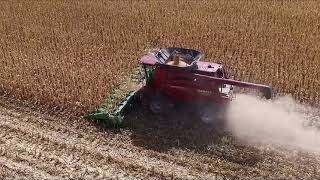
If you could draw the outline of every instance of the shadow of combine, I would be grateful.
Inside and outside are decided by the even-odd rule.
[[[223,126],[216,127],[204,124],[197,117],[193,117],[189,114],[180,113],[179,115],[171,115],[166,117],[154,115],[147,110],[141,107],[139,107],[127,113],[124,123],[126,128],[130,130],[131,134],[131,138],[133,145],[160,152],[167,152],[173,149],[187,149],[206,156],[210,159],[213,157],[217,157],[224,160],[235,163],[247,166],[255,166],[262,158],[258,149],[237,143],[230,134],[224,131]]]
[[[150,111],[140,107],[134,109],[136,110],[128,112],[124,121],[126,128],[130,129],[131,133],[131,138],[134,145],[161,152],[167,151],[173,148],[185,148],[189,149],[202,151],[210,145],[218,143],[223,136],[223,132],[219,129],[212,126],[206,125],[199,120],[198,118],[190,116],[190,114],[183,113],[167,116],[160,116],[150,113]]]
[[[174,115],[166,116],[160,116],[152,114],[150,111],[137,104],[134,109],[127,112],[124,121],[124,128],[113,128],[109,126],[105,126],[100,123],[92,123],[101,131],[108,131],[116,134],[128,130],[130,131],[130,137],[133,145],[142,148],[165,153],[173,149],[190,150],[206,156],[209,160],[215,157],[231,162],[247,166],[255,166],[262,158],[258,149],[237,143],[230,135],[224,131],[222,127],[218,127],[207,125],[201,122],[199,118],[193,117],[189,114],[185,113],[181,113]]]

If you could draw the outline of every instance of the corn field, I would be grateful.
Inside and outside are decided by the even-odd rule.
[[[91,111],[103,102],[113,89],[127,76],[129,71],[139,65],[139,58],[149,50],[154,48],[174,46],[198,49],[206,53],[207,60],[224,63],[237,79],[272,85],[275,92],[291,94],[298,100],[319,106],[320,79],[319,75],[320,63],[320,3],[316,1],[228,1],[217,0],[209,1],[104,1],[100,0],[88,1],[83,0],[75,1],[63,1],[59,0],[47,1],[18,1],[14,0],[0,2],[0,92],[4,95],[8,95],[52,108],[60,108],[80,113]]]
[[[229,74],[234,74],[236,79],[270,85],[276,94],[291,94],[296,100],[315,106],[320,106],[320,1],[304,0],[200,0],[194,1],[170,0],[123,0],[119,1],[105,0],[1,0],[0,5],[0,179],[109,179],[215,179],[221,176],[230,178],[251,179],[259,177],[270,179],[320,179],[320,156],[295,149],[291,151],[281,147],[266,145],[249,145],[240,141],[228,134],[222,134],[193,122],[192,126],[187,123],[148,114],[139,106],[133,111],[128,112],[128,118],[124,121],[127,126],[115,132],[79,118],[69,118],[68,111],[77,116],[86,114],[105,102],[106,98],[116,89],[123,86],[131,72],[139,66],[139,58],[151,50],[164,47],[182,47],[200,50],[206,54],[206,61],[221,62],[226,65]],[[17,105],[17,100],[30,103],[49,112],[64,112],[63,116],[48,115],[35,111],[31,108]]]

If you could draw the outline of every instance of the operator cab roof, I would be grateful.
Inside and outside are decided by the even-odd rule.
[[[218,63],[204,62],[204,54],[199,51],[191,49],[179,48],[163,48],[156,52],[145,56],[141,59],[141,63],[148,66],[160,65],[169,68],[177,68],[166,64],[167,63],[170,56],[178,55],[179,56],[183,58],[185,62],[191,65],[189,69],[196,72],[216,72],[217,70],[222,68],[222,65]]]

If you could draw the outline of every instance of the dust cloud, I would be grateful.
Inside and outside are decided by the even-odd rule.
[[[289,96],[280,97],[273,100],[264,100],[253,96],[240,94],[231,103],[227,116],[227,127],[235,137],[243,141],[253,144],[258,143],[280,145],[289,148],[299,149],[319,153],[320,151],[320,131],[315,128],[315,124],[320,122],[319,117],[311,115],[314,110],[310,107],[305,106],[295,102],[294,99]],[[313,116],[313,120],[309,118]]]

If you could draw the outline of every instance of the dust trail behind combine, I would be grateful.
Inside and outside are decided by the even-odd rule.
[[[237,138],[250,143],[263,143],[279,145],[291,148],[296,148],[318,153],[320,152],[320,132],[314,127],[320,123],[319,117],[315,113],[316,109],[296,103],[290,96],[281,97],[271,101],[262,100],[252,96],[246,95],[238,95],[235,101],[232,101],[228,114],[228,128]]]

